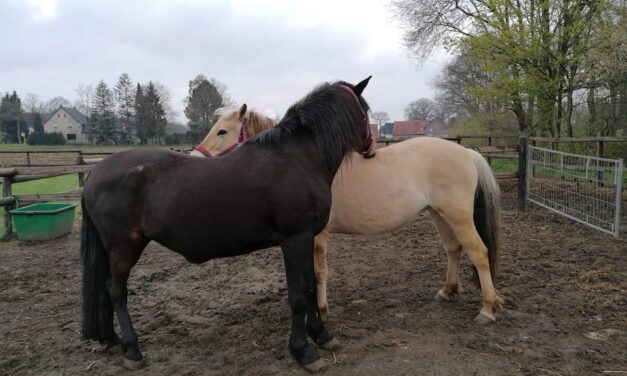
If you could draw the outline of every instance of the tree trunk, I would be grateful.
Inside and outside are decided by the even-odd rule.
[[[597,121],[597,117],[595,99],[595,89],[591,87],[589,90],[587,98],[587,103],[589,115],[589,122],[590,128],[594,135],[599,132],[596,125]]]
[[[566,127],[567,137],[573,137],[572,119],[573,103],[573,92],[570,88],[567,92],[567,103],[565,115],[565,125]]]

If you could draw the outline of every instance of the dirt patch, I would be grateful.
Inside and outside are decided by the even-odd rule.
[[[471,283],[470,264],[465,256],[462,280],[466,291],[459,301],[444,304],[433,299],[444,280],[446,259],[433,226],[425,215],[394,233],[376,236],[334,236],[330,242],[329,325],[344,345],[338,352],[320,352],[330,365],[326,375],[432,374],[437,375],[568,375],[601,374],[605,371],[627,371],[626,293],[627,289],[627,246],[624,238],[617,240],[537,208],[521,213],[513,208],[514,185],[504,184],[504,245],[497,288],[508,301],[496,324],[480,328],[473,321],[481,306],[479,293]],[[290,357],[286,348],[290,322],[282,257],[278,248],[230,259],[214,260],[199,266],[187,263],[183,258],[154,243],[147,248],[131,275],[129,305],[148,365],[134,374],[227,375],[306,374]],[[80,274],[77,219],[74,233],[66,237],[42,243],[0,243],[0,374],[78,374],[86,371],[100,375],[116,375],[123,371],[120,357],[100,352],[97,344],[80,341]]]

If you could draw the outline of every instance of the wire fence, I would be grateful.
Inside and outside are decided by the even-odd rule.
[[[622,194],[623,172],[623,159],[616,160],[566,153],[537,147],[529,146],[527,165],[527,197],[529,201],[591,227],[618,237],[620,232],[620,217]]]

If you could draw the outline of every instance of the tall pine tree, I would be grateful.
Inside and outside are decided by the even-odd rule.
[[[135,92],[135,96],[134,109],[135,113],[134,120],[135,135],[139,138],[141,146],[147,144],[147,131],[145,126],[146,110],[144,93],[143,89],[138,82]]]
[[[0,103],[0,138],[4,138],[5,142],[14,143],[22,143],[21,134],[22,128],[25,128],[21,116],[22,111],[21,108],[21,102],[20,98],[14,90],[12,94],[6,93]]]
[[[93,108],[91,118],[92,133],[95,137],[97,143],[107,143],[111,142],[116,143],[117,137],[113,98],[113,94],[105,82],[101,80],[96,87],[95,94],[93,100]]]
[[[159,95],[153,83],[149,81],[144,98],[145,113],[145,119],[144,119],[148,137],[153,139],[155,143],[161,143],[162,139],[165,134],[165,126],[166,124],[165,111]]]
[[[203,75],[201,74],[189,82],[189,90],[187,98],[185,100],[186,106],[184,112],[189,121],[189,126],[192,132],[195,136],[204,135],[209,131],[215,120],[215,111],[225,105],[224,98],[219,89]]]
[[[132,82],[128,74],[122,73],[118,80],[118,81],[114,88],[115,98],[117,106],[119,141],[125,144],[129,143],[132,134],[134,121],[134,114],[135,94]]]

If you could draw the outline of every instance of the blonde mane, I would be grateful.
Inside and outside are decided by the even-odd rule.
[[[246,116],[248,119],[246,126],[246,131],[250,137],[251,136],[255,135],[265,130],[273,128],[276,125],[273,119],[254,110],[248,110]],[[239,116],[239,108],[233,107],[224,107],[216,110],[215,114],[220,116],[220,118],[226,121],[237,120]]]

